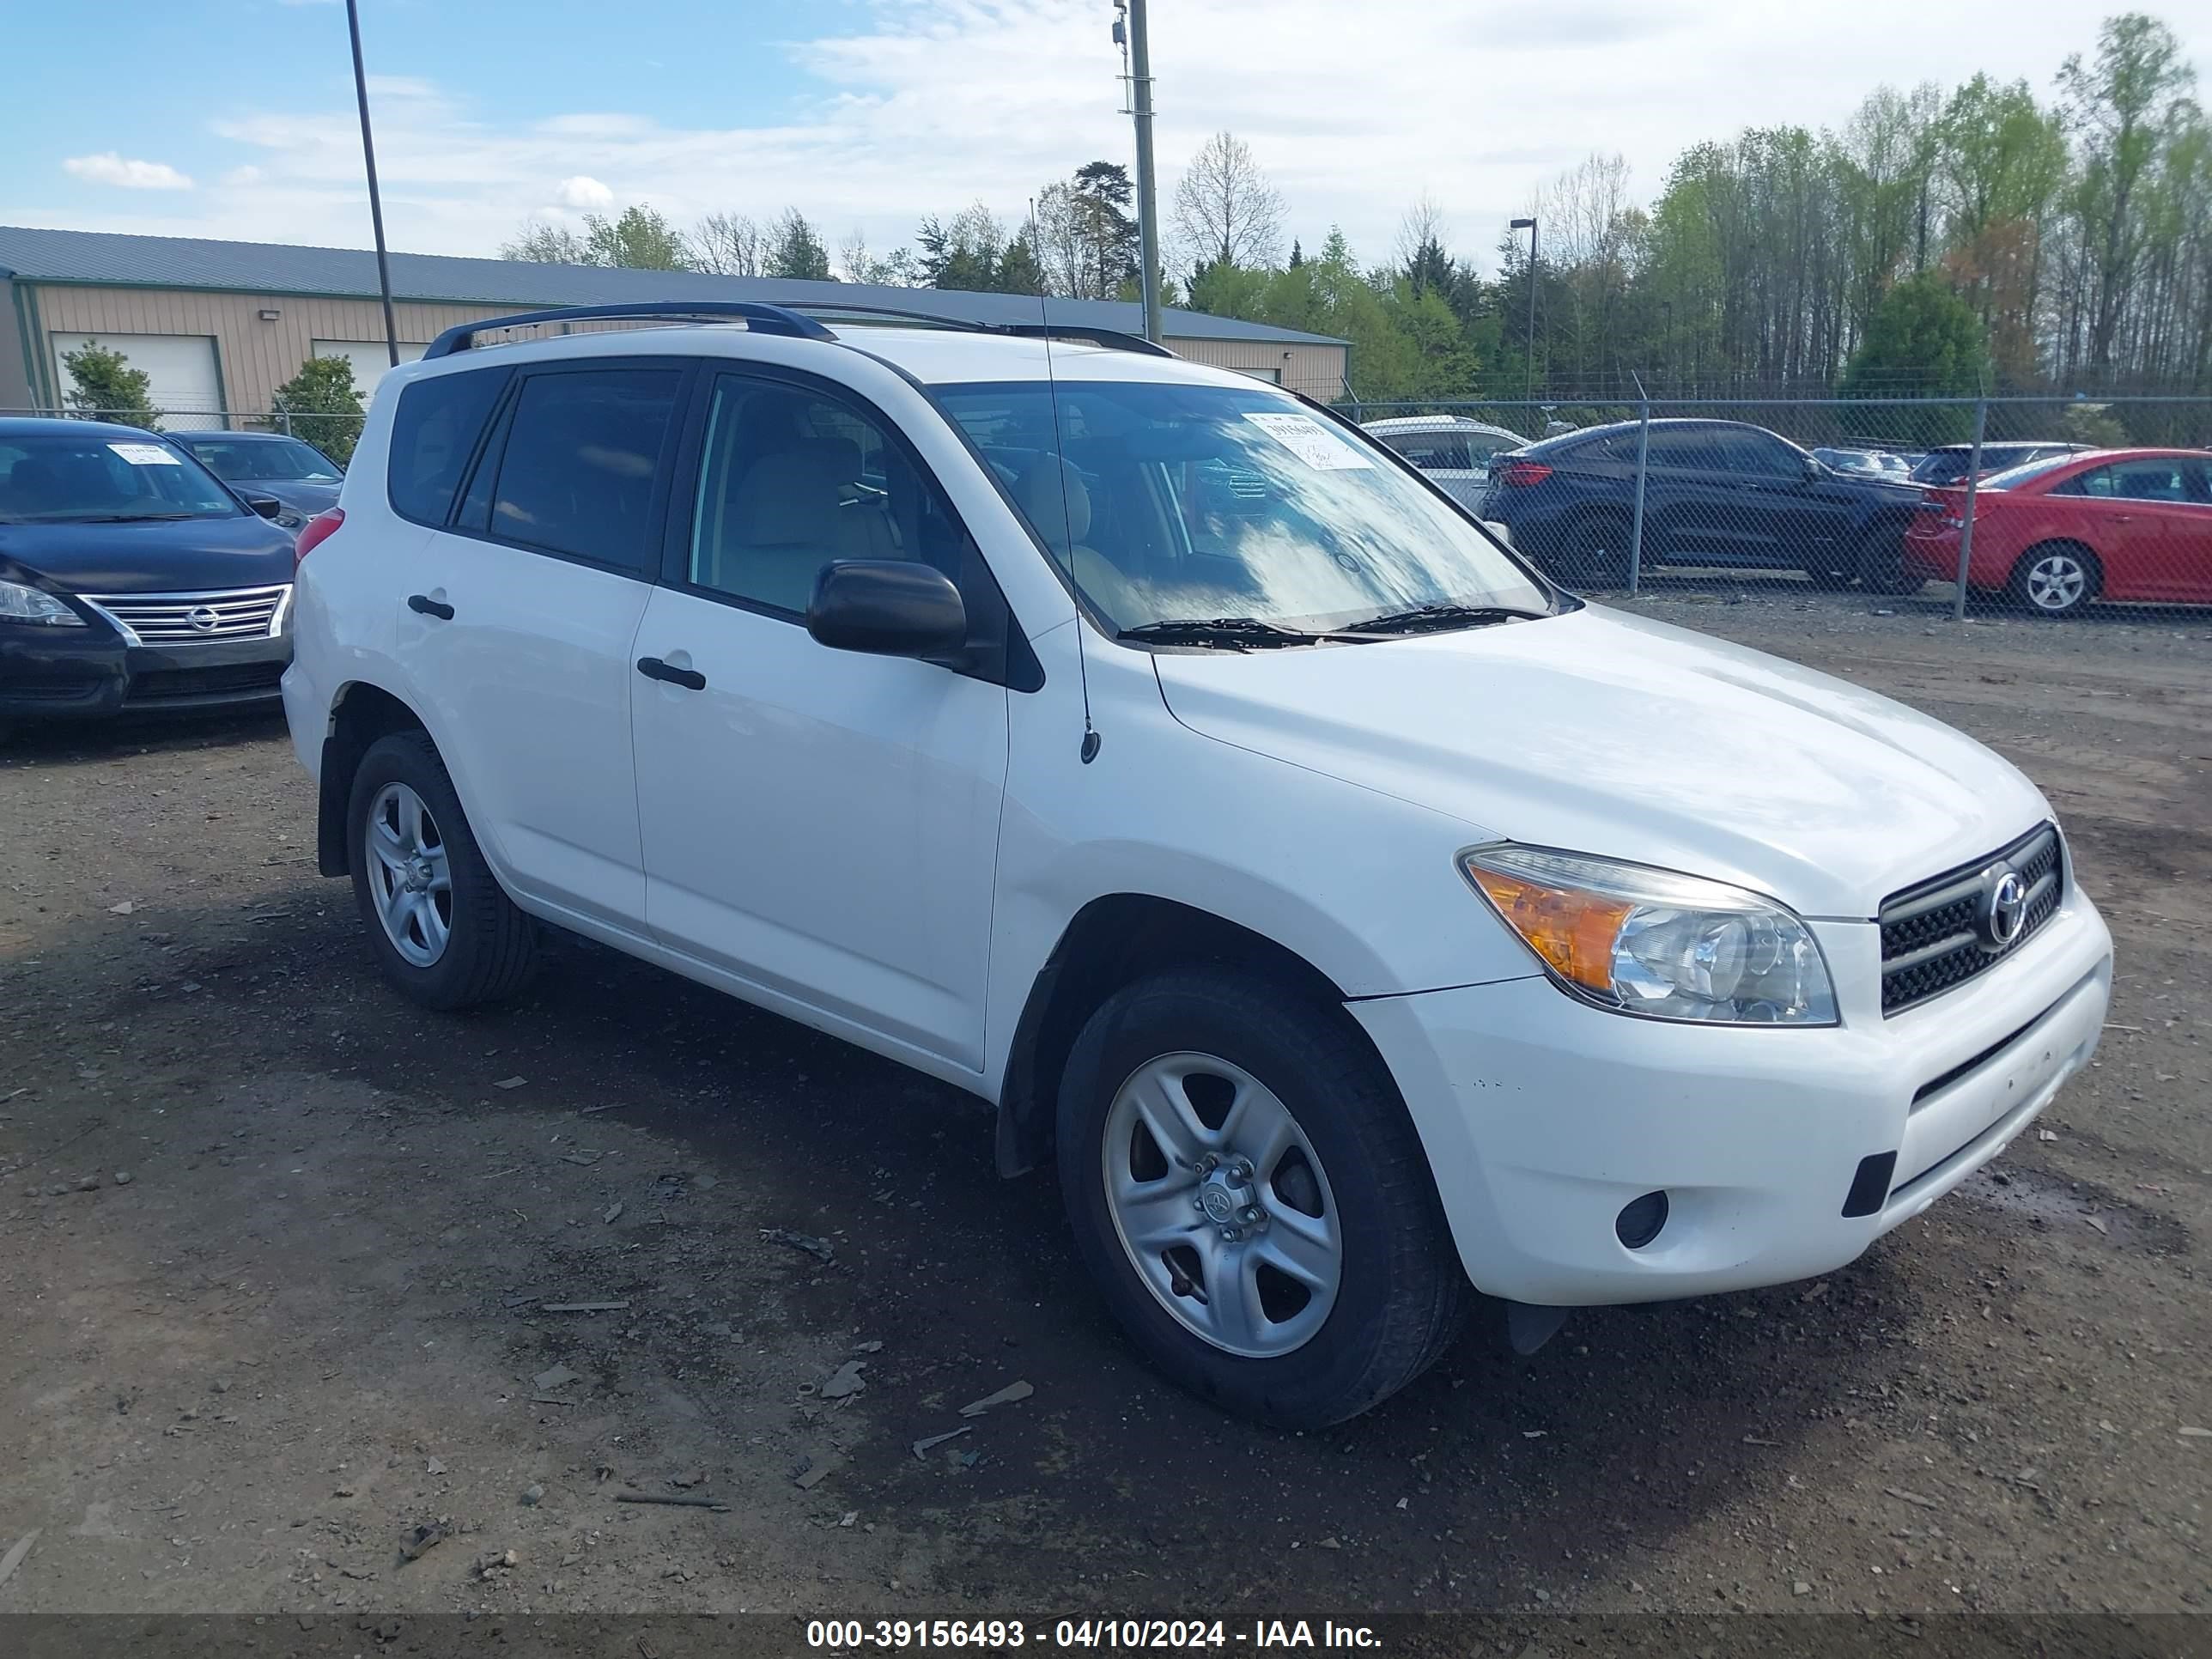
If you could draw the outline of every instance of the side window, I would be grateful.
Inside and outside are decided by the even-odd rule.
[[[1519,447],[1519,441],[1477,434],[1470,437],[1468,443],[1470,465],[1474,468],[1486,470],[1496,455],[1506,450]]]
[[[1719,447],[1727,470],[1770,477],[1802,477],[1804,468],[1791,448],[1765,434],[1737,430],[1717,434]]]
[[[684,377],[681,369],[625,368],[536,373],[526,377],[514,406],[492,497],[490,532],[500,538],[615,567],[646,571],[650,567],[653,495]]]
[[[1649,435],[1649,459],[1652,466],[1681,469],[1722,470],[1726,466],[1712,432],[1702,428],[1655,428]],[[1632,447],[1628,453],[1632,459],[1634,453]]]
[[[394,510],[408,520],[434,526],[445,524],[457,489],[489,416],[508,379],[509,370],[496,368],[445,374],[411,384],[403,391],[395,416],[390,448],[388,494]]]
[[[794,615],[804,614],[823,567],[843,560],[917,559],[932,564],[958,582],[981,559],[936,485],[915,466],[876,419],[826,395],[784,383],[726,375],[716,380],[702,458],[687,576],[696,586]]]
[[[2110,494],[2118,498],[2142,501],[2178,502],[2189,500],[2179,462],[2170,460],[2120,463],[2105,470],[2111,477]]]

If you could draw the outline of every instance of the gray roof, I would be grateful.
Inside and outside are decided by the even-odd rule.
[[[795,304],[886,306],[962,320],[1012,322],[1037,320],[1037,301],[1029,296],[397,253],[388,258],[395,299],[544,307],[672,300],[781,301]],[[374,252],[362,250],[0,226],[0,272],[30,282],[374,298],[379,291]],[[1170,307],[1164,314],[1164,334],[1171,338],[1341,345],[1333,337]],[[1048,313],[1053,322],[1141,332],[1140,307],[1133,302],[1053,299]]]

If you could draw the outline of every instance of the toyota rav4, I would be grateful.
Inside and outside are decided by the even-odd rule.
[[[1078,1253],[1133,1340],[1185,1386],[1270,1423],[1317,1426],[1369,1407],[1430,1365],[1480,1291],[1526,1350],[1575,1307],[1739,1290],[1828,1272],[1929,1205],[2017,1136],[2095,1048],[2111,984],[2110,944],[2045,800],[2013,766],[1956,731],[1850,684],[1563,593],[1389,450],[1319,404],[1098,330],[836,323],[777,306],[548,313],[456,329],[381,386],[337,506],[302,532],[287,708],[300,760],[319,780],[319,867],[351,880],[371,949],[400,993],[442,1011],[514,993],[547,927],[585,936],[873,1050],[977,1096],[994,1113],[1002,1171],[1056,1164]]]

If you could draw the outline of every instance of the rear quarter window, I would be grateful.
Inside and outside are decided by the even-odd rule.
[[[448,374],[411,384],[403,390],[394,418],[388,465],[388,494],[394,510],[405,519],[435,526],[445,525],[452,508],[454,495],[512,371],[503,368]]]

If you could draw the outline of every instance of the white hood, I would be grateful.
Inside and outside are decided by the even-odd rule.
[[[1729,881],[1776,896],[1808,916],[1868,918],[1895,889],[1991,851],[2052,815],[2039,793],[2010,763],[1950,727],[1863,689],[1713,638],[1596,607],[1559,617],[1364,644],[1249,653],[1160,653],[1155,659],[1164,697],[1176,719],[1197,732],[1457,816],[1469,823],[1468,842],[1500,838],[1604,855]]]

